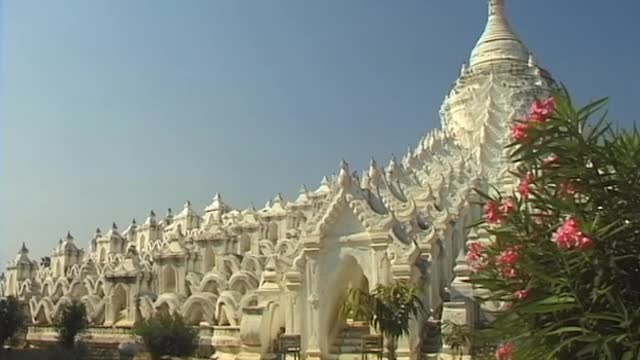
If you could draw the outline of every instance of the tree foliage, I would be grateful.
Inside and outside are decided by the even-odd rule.
[[[4,345],[6,341],[10,339],[24,326],[25,318],[22,308],[18,300],[13,297],[8,297],[4,299],[0,299],[0,348]]]
[[[562,88],[543,106],[536,101],[528,118],[513,127],[515,142],[510,145],[517,176],[522,179],[514,193],[479,193],[486,198],[484,227],[491,236],[492,241],[469,244],[468,259],[477,272],[472,278],[472,284],[490,291],[481,301],[502,302],[504,306],[489,332],[513,346],[513,359],[594,359],[628,360],[640,358],[640,135],[636,129],[629,131],[613,130],[603,110],[607,99],[595,101],[581,108],[575,107],[567,91]]]
[[[454,354],[458,356],[459,359],[462,359],[463,355],[464,349],[471,347],[472,341],[472,332],[468,325],[464,324],[459,324],[452,322],[448,321],[448,322],[443,323],[443,338],[445,342],[451,349]]]
[[[419,295],[419,289],[410,285],[405,281],[397,281],[387,285],[380,284],[370,293],[358,288],[350,288],[340,310],[342,318],[352,315],[367,322],[391,341],[390,352],[390,357],[395,358],[394,348],[395,340],[404,335],[409,335],[410,325],[410,319],[423,311],[423,305]]]
[[[89,324],[88,324],[86,308],[84,304],[78,301],[74,301],[65,305],[60,316],[55,323],[56,330],[58,331],[58,339],[59,343],[63,348],[68,349],[74,348],[77,334],[80,334],[86,330]]]
[[[197,331],[188,326],[181,315],[176,313],[172,315],[163,313],[160,313],[150,319],[143,321],[134,328],[134,333],[142,339],[145,346],[154,360],[160,359],[164,355],[183,357],[193,355],[197,348]]]

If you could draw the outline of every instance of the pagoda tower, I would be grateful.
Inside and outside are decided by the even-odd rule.
[[[501,182],[508,168],[507,155],[503,149],[510,141],[510,127],[514,120],[520,118],[527,112],[529,105],[534,99],[548,96],[555,83],[550,74],[536,64],[535,58],[513,31],[506,16],[505,0],[488,0],[488,17],[485,29],[471,53],[468,65],[463,65],[459,76],[441,107],[440,114],[443,129],[454,137],[461,146],[468,149],[479,164],[485,177]]]

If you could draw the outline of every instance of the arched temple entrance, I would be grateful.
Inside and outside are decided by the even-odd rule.
[[[341,255],[340,261],[335,270],[328,280],[325,295],[326,317],[320,320],[324,322],[320,328],[325,330],[321,334],[322,341],[321,345],[325,353],[331,352],[331,346],[341,330],[353,321],[363,320],[352,316],[343,317],[341,313],[342,305],[347,298],[348,291],[352,288],[357,288],[368,293],[370,289],[370,285],[369,280],[356,258],[350,255]]]
[[[346,299],[347,293],[350,288],[358,288],[369,293],[370,286],[369,279],[370,275],[361,264],[368,260],[368,253],[350,252],[345,253],[339,250],[335,252],[329,252],[325,258],[320,261],[318,292],[318,303],[319,311],[315,317],[308,317],[311,341],[316,341],[323,356],[330,356],[336,338],[352,319],[347,320],[340,313],[343,303]]]

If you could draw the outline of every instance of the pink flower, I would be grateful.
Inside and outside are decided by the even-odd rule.
[[[543,122],[551,115],[555,108],[555,101],[553,97],[550,97],[541,101],[537,100],[532,103],[530,111],[530,117],[532,121],[539,122]]]
[[[502,214],[501,214],[497,205],[494,201],[489,201],[485,204],[484,209],[484,217],[487,223],[490,224],[495,224],[499,223],[502,219]]]
[[[483,269],[486,265],[486,260],[482,252],[485,249],[481,243],[473,241],[468,244],[468,250],[466,256],[467,261],[469,264],[473,272],[477,272]]]
[[[545,158],[542,163],[543,167],[545,167],[553,165],[558,163],[559,159],[558,155],[552,154]]]
[[[467,259],[470,261],[475,261],[479,260],[482,256],[481,253],[483,249],[483,247],[479,242],[473,241],[471,242],[470,242],[468,246]]]
[[[513,265],[518,261],[519,257],[519,253],[517,249],[515,248],[508,248],[500,253],[500,254],[496,259],[496,264],[500,266],[505,265],[509,265],[509,266]]]
[[[469,263],[475,262],[481,259],[481,255],[477,252],[470,251],[466,254],[466,258]]]
[[[511,126],[511,135],[513,139],[519,141],[525,139],[527,136],[528,125],[524,123],[516,123]]]
[[[484,249],[482,244],[476,241],[471,241],[473,242],[469,242],[468,247],[469,251],[475,252],[479,252],[478,253]]]
[[[501,277],[502,277],[505,279],[512,279],[517,277],[517,272],[515,268],[513,267],[502,267],[499,272],[500,272]]]
[[[586,250],[593,246],[593,240],[590,238],[586,236],[582,236],[579,241],[579,243],[577,246],[578,249],[582,250]]]
[[[500,210],[503,214],[507,214],[511,212],[515,207],[515,204],[512,198],[507,198],[503,200],[501,206],[500,205]]]
[[[477,273],[485,269],[487,265],[487,263],[483,261],[479,261],[472,263],[470,266],[473,273]]]
[[[533,175],[532,173],[528,173],[524,178],[522,178],[518,186],[518,193],[524,198],[528,198],[530,194],[530,186],[533,180]]]
[[[527,298],[529,294],[527,290],[518,290],[513,293],[514,297],[518,299],[519,300],[523,300]]]
[[[511,360],[512,358],[513,353],[514,349],[513,345],[509,343],[502,343],[504,344],[500,345],[496,351],[495,356],[496,354],[496,360]]]
[[[558,194],[566,196],[570,196],[574,195],[577,191],[577,189],[574,183],[570,181],[566,181],[562,183],[560,183],[558,189]]]
[[[565,221],[555,232],[552,237],[552,241],[557,244],[558,248],[565,249],[577,248],[584,251],[593,245],[593,240],[582,233],[579,229],[579,225],[577,221],[574,217],[568,217]]]
[[[517,272],[515,266],[520,257],[521,246],[514,247],[508,248],[501,252],[496,258],[495,263],[498,269],[500,276],[506,279],[514,278],[517,276]]]

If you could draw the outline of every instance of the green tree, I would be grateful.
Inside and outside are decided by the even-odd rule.
[[[514,174],[522,179],[513,193],[501,193],[494,189],[490,194],[479,192],[486,199],[483,226],[491,236],[491,240],[469,244],[468,260],[477,273],[472,278],[472,284],[490,291],[479,300],[506,304],[489,331],[503,342],[496,354],[499,359],[530,359],[627,360],[640,358],[640,134],[635,129],[631,131],[613,130],[602,110],[606,103],[605,99],[592,102],[581,108],[575,107],[567,91],[562,89],[548,99],[534,102],[527,118],[514,124],[512,131],[514,141],[511,145]]]
[[[341,307],[340,313],[342,317],[353,316],[366,321],[388,339],[389,358],[395,359],[395,351],[397,339],[404,335],[408,335],[410,328],[410,319],[423,311],[423,305],[419,296],[419,289],[410,285],[405,281],[396,281],[388,285],[380,284],[370,293],[357,288],[352,288],[348,290],[347,296]]]
[[[446,344],[450,347],[453,352],[453,355],[459,357],[459,359],[462,359],[463,353],[465,348],[471,348],[472,342],[472,334],[471,330],[467,325],[463,324],[458,324],[448,321],[443,324],[443,338]]]
[[[193,355],[197,348],[197,331],[187,325],[182,316],[176,313],[172,315],[161,313],[145,321],[143,321],[134,328],[134,333],[142,339],[145,346],[151,355],[153,360],[157,360],[166,355],[173,356],[184,357]]]
[[[8,297],[4,299],[0,299],[0,348],[4,345],[6,341],[10,339],[24,326],[25,318],[21,305],[15,297]]]
[[[75,345],[76,337],[87,329],[88,325],[87,314],[85,305],[78,301],[74,301],[65,305],[59,318],[55,324],[56,329],[58,332],[58,341],[61,346],[66,349],[73,349]]]

